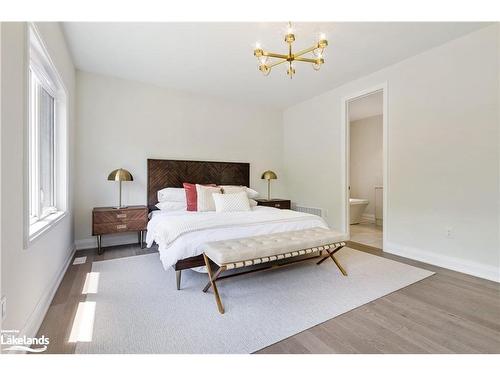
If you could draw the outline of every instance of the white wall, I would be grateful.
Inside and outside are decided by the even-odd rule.
[[[284,112],[284,156],[289,196],[298,203],[326,208],[329,222],[335,228],[344,228],[343,206],[345,188],[342,178],[341,106],[342,98],[387,81],[388,90],[388,186],[384,186],[388,194],[385,250],[492,279],[499,279],[499,218],[498,205],[499,191],[498,58],[498,25],[493,25],[455,40],[289,108]],[[445,237],[447,227],[453,228],[452,238]]]
[[[250,162],[252,187],[265,194],[266,182],[260,179],[261,173],[269,168],[277,172],[279,179],[273,182],[274,197],[283,196],[282,135],[282,112],[233,103],[140,83],[78,71],[77,76],[77,106],[78,110],[76,171],[75,230],[78,248],[95,247],[95,240],[91,236],[91,207],[117,205],[118,187],[115,183],[107,181],[107,175],[114,169],[121,167],[128,169],[134,175],[134,182],[123,184],[123,199],[125,204],[146,204],[146,158],[182,159]],[[126,242],[137,238],[135,234],[129,236],[121,234],[117,236],[103,236],[103,244]]]
[[[27,31],[25,23],[4,23],[2,25],[1,62],[2,68],[1,159],[1,224],[1,276],[2,292],[7,298],[7,317],[3,324],[3,329],[16,329],[27,335],[35,335],[45,314],[59,280],[74,249],[73,224],[71,205],[69,214],[48,231],[35,240],[28,249],[23,249],[23,214],[24,210],[23,193],[23,138],[26,131],[25,102],[27,97],[25,86],[27,73],[25,67],[27,56],[25,48]],[[66,46],[60,27],[57,23],[38,23],[37,27],[59,72],[68,91],[69,119],[69,137],[70,163],[72,163],[74,88],[74,67]]]
[[[497,23],[498,27],[497,28],[497,65],[499,72],[497,76],[498,80],[498,95],[497,108],[498,112],[497,123],[499,128],[498,133],[498,150],[500,150],[500,29],[500,24]],[[500,151],[499,152],[499,159],[498,166],[499,170],[498,175],[498,192],[497,199],[498,221],[498,242],[500,245]],[[498,251],[500,252],[500,248]]]
[[[359,198],[368,199],[369,203],[364,212],[366,215],[370,215],[374,221],[375,215],[375,186],[383,186],[383,119],[381,115],[378,115],[350,122],[350,196],[353,198]]]
[[[0,164],[1,166],[2,155],[1,157],[2,144],[1,139],[2,141],[1,127],[2,129],[2,115],[1,117],[2,109],[2,95],[1,91],[2,84],[2,63],[1,65],[2,59],[2,22],[0,22]],[[2,259],[1,253],[2,245],[1,247],[2,241],[2,232],[0,228],[0,271],[1,273]],[[1,189],[2,183],[2,175],[0,172],[0,214],[1,212],[2,202],[1,195],[2,187]],[[0,298],[3,298],[2,279],[0,274]],[[0,311],[0,332],[2,331],[3,321]],[[0,218],[0,226],[1,224],[1,216]]]

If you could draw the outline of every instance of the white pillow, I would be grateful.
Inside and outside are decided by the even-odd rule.
[[[226,194],[232,194],[242,192],[246,192],[246,188],[245,186],[227,185],[222,185],[221,188],[223,189],[223,193]]]
[[[228,194],[224,194],[216,193],[212,195],[215,204],[215,208],[216,212],[226,212],[247,211],[251,211],[249,200],[245,191],[241,191],[243,192]]]
[[[157,192],[158,201],[161,202],[169,201],[172,202],[181,202],[186,203],[186,196],[185,189],[183,188],[173,188],[169,187],[171,188],[166,188],[162,189]]]
[[[249,199],[249,201],[250,207],[254,207],[258,205],[258,202],[257,201],[253,199]]]
[[[158,202],[156,205],[157,208],[161,210],[168,211],[186,211],[187,209],[187,204],[184,202],[179,202],[165,201],[163,202]]]
[[[226,194],[230,194],[237,193],[241,191],[246,191],[248,198],[249,198],[253,199],[258,197],[259,193],[256,191],[252,189],[245,186],[225,185],[224,185],[220,187],[222,187],[224,193]]]
[[[221,193],[221,187],[213,187],[196,184],[197,196],[197,211],[203,212],[208,211],[215,211],[215,205],[214,200],[212,196],[215,193]]]
[[[259,193],[257,191],[247,187],[246,190],[247,194],[250,199],[254,199],[258,197],[259,197]]]

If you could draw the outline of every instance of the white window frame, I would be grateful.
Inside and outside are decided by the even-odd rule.
[[[34,241],[56,225],[68,212],[68,133],[67,126],[68,122],[67,91],[57,70],[37,29],[35,24],[29,23],[26,28],[26,58],[25,62],[26,86],[25,105],[26,109],[25,146],[24,221],[25,233],[24,240],[25,248],[29,247]],[[53,205],[47,212],[42,212],[39,188],[33,190],[30,185],[34,175],[36,186],[39,182],[39,135],[32,132],[38,130],[38,125],[32,126],[32,121],[36,121],[33,116],[31,103],[35,98],[31,97],[33,80],[37,80],[38,84],[54,99],[53,160],[52,173],[54,174],[52,187]],[[35,217],[31,215],[30,202],[34,202]]]
[[[52,85],[47,84],[48,78],[43,76],[43,72],[38,71],[38,69],[30,64],[29,73],[29,83],[30,87],[29,98],[29,151],[30,155],[29,160],[29,184],[30,194],[29,198],[30,214],[30,226],[32,226],[37,222],[58,211],[56,200],[56,175],[55,170],[56,166],[55,151],[55,143],[57,139],[56,128],[57,119],[55,115],[56,109],[56,93],[53,89]],[[51,150],[52,164],[51,169],[52,191],[47,192],[52,196],[52,204],[45,212],[42,206],[42,200],[40,186],[40,171],[41,153],[39,127],[38,118],[39,106],[39,90],[43,90],[53,99],[53,130]]]

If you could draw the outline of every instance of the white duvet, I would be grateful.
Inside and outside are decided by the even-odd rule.
[[[231,239],[317,227],[329,228],[326,223],[320,216],[289,210],[282,210],[269,207],[258,206],[247,212],[226,212],[222,213],[210,212],[198,212],[180,211],[174,212],[154,211],[148,224],[146,241],[149,248],[155,241],[158,245],[161,260],[165,269],[175,264],[178,260],[202,254],[205,242]]]

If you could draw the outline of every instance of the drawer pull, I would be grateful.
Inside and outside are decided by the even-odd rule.
[[[127,225],[123,224],[122,225],[118,225],[115,227],[119,230],[120,229],[126,229],[127,227]]]
[[[274,207],[278,207],[282,206],[278,203],[274,205],[276,206]]]
[[[122,218],[126,218],[127,216],[127,214],[118,214],[115,216],[119,219]]]

